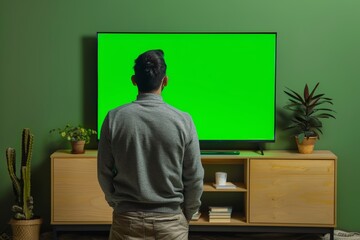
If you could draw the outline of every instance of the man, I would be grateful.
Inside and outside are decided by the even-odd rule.
[[[134,102],[121,106],[109,112],[104,120],[101,132],[98,151],[98,179],[107,201],[114,210],[112,227],[110,233],[109,240],[128,239],[136,239],[177,240],[188,239],[188,224],[193,214],[200,208],[200,199],[202,192],[204,173],[200,158],[199,142],[194,124],[189,114],[180,111],[164,102],[161,96],[161,92],[168,83],[163,50],[151,50],[142,54],[136,59],[134,68],[135,72],[131,79],[133,84],[138,87],[138,96]]]

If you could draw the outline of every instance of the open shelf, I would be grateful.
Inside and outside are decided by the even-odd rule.
[[[234,182],[232,183],[236,185],[236,188],[234,189],[216,189],[213,185],[213,183],[204,183],[203,190],[205,192],[247,192],[247,191],[246,187],[244,183]]]
[[[246,225],[246,219],[244,215],[244,214],[239,213],[236,212],[232,213],[231,222],[222,223],[220,222],[209,222],[209,218],[207,213],[202,213],[201,218],[200,216],[199,220],[195,220],[190,221],[190,225],[220,225],[233,226]]]

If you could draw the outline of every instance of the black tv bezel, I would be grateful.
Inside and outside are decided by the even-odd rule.
[[[108,32],[97,32],[97,56],[98,54],[98,38],[99,34],[268,34],[275,35],[275,51],[274,88],[274,128],[273,139],[259,140],[203,140],[199,139],[200,149],[204,151],[210,150],[222,150],[229,151],[233,150],[250,149],[258,149],[262,150],[264,147],[264,143],[274,143],[276,138],[276,100],[277,66],[277,38],[278,32],[247,32],[223,32],[219,31],[213,32],[163,32],[159,31],[151,32],[112,32]],[[97,71],[98,69],[98,55],[97,57]],[[98,120],[98,110],[97,112],[97,122]],[[97,75],[97,84],[98,82],[98,73]],[[97,99],[98,97],[98,91],[97,93]],[[100,131],[100,129],[97,130]]]

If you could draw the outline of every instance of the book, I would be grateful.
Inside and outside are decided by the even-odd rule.
[[[209,218],[209,222],[216,223],[227,223],[231,222],[231,219],[229,218],[224,219],[216,218]]]
[[[231,213],[232,211],[232,207],[226,206],[210,206],[209,209],[209,213],[212,212],[227,212]]]
[[[213,182],[213,186],[217,189],[236,189],[236,185],[230,182],[226,182],[225,184],[220,184],[222,185],[214,183]]]
[[[209,216],[212,216],[210,217],[215,216],[213,217],[220,216],[225,216],[230,217],[231,216],[231,212],[210,212],[209,210]]]
[[[197,219],[198,221],[201,215],[201,213],[199,212],[195,212],[197,213],[194,213],[191,220],[196,221]]]
[[[216,218],[221,219],[231,218],[231,215],[209,215],[209,219],[218,219]]]

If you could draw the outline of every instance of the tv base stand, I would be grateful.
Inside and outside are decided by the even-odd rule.
[[[226,150],[222,151],[218,150],[203,150],[202,152],[201,150],[201,155],[219,155],[217,156],[226,155],[240,155],[240,151],[234,151]]]

